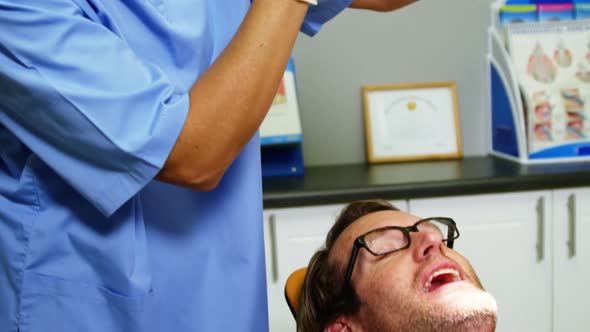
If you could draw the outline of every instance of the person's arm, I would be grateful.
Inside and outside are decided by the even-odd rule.
[[[199,78],[190,91],[190,103],[188,115],[183,128],[172,151],[156,179],[163,181],[203,191],[214,189],[226,170],[258,129],[271,105],[307,10],[307,4],[297,0],[255,0],[236,35],[214,64]]]
[[[353,0],[349,8],[366,9],[384,12],[396,10],[400,8],[404,7],[417,1],[418,0]]]

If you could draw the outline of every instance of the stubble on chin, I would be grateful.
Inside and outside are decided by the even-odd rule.
[[[494,332],[496,328],[496,312],[480,312],[475,316],[469,319],[463,321],[450,329],[446,329],[443,331],[469,332]]]
[[[364,331],[403,332],[447,332],[451,331],[456,332],[494,332],[496,327],[496,313],[492,311],[478,311],[455,315],[451,314],[427,316],[423,315],[413,316],[406,316],[405,319],[394,321],[386,319],[373,320],[364,324]]]
[[[450,315],[446,317],[433,317],[415,322],[416,324],[406,331],[443,332],[453,331],[456,332],[494,332],[496,327],[496,313],[492,311],[483,310],[481,311],[469,312],[454,316]]]
[[[422,332],[495,332],[497,313],[494,305],[477,305],[471,308],[461,306],[457,307],[442,306],[438,304],[419,301],[409,295],[397,297],[397,301],[381,301],[381,303],[362,304],[359,319],[363,331]],[[492,299],[491,295],[481,291]]]

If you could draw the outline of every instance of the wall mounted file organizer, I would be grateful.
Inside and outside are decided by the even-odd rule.
[[[297,99],[295,79],[295,70],[293,60],[290,59],[282,80],[274,99],[271,107],[260,128],[262,168],[262,177],[275,176],[302,175],[304,170],[303,163],[302,143],[303,137]]]
[[[590,160],[590,20],[571,20],[544,22],[502,24],[499,13],[504,5],[504,1],[496,1],[492,6],[492,24],[488,31],[488,65],[487,72],[489,105],[491,120],[491,152],[495,155],[523,163],[568,162],[582,160]]]

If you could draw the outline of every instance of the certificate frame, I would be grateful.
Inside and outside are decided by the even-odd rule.
[[[367,158],[369,163],[378,163],[431,160],[459,159],[463,157],[459,114],[456,87],[455,82],[429,82],[423,83],[388,85],[370,85],[362,87],[363,95],[363,104]]]

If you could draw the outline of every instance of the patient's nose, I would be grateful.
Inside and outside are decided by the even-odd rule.
[[[435,254],[440,254],[441,248],[443,244],[440,234],[438,234],[431,232],[418,232],[412,234],[412,242],[414,259],[419,262],[425,259],[429,256]]]

